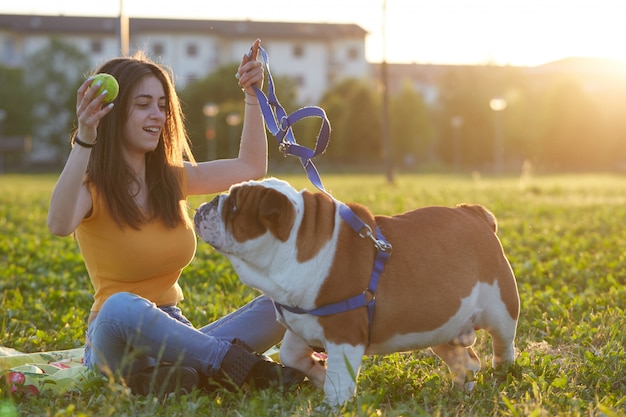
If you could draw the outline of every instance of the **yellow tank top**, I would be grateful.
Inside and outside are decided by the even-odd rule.
[[[121,229],[110,215],[104,201],[93,188],[90,188],[93,204],[92,214],[81,222],[76,231],[76,238],[95,292],[92,311],[97,312],[108,297],[116,292],[130,292],[143,297],[159,305],[174,304],[183,299],[182,291],[177,281],[182,271],[192,260],[196,249],[196,239],[194,229],[182,224],[172,229],[168,228],[160,221],[151,222],[138,230],[128,226]]]

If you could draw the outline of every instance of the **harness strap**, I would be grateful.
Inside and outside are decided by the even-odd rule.
[[[387,241],[378,227],[376,227],[376,238],[372,233],[371,227],[362,221],[345,203],[337,202],[339,205],[339,209],[340,215],[344,221],[346,221],[359,236],[363,238],[368,238],[372,239],[376,248],[380,252],[391,252],[393,246]]]
[[[297,314],[310,314],[319,317],[327,316],[341,313],[367,306],[368,314],[368,345],[371,341],[371,337],[374,314],[375,310],[376,294],[379,279],[391,251],[386,251],[378,250],[375,260],[373,269],[368,287],[362,293],[338,302],[325,305],[312,309],[306,309],[284,305],[274,301],[274,304],[277,311],[284,320],[284,310]],[[378,238],[384,240],[384,237],[377,226],[376,230]]]
[[[284,305],[274,301],[274,305],[279,314],[284,318],[283,310],[298,314],[310,314],[314,316],[321,317],[342,313],[359,308],[367,306],[368,324],[368,333],[367,338],[369,343],[371,342],[372,326],[374,322],[374,312],[376,308],[376,291],[378,288],[378,281],[385,267],[385,263],[391,254],[391,250],[378,250],[374,262],[374,266],[368,287],[362,293],[336,303],[328,304],[309,310],[303,308]],[[377,226],[376,228],[376,234],[379,240],[384,241],[384,237]]]

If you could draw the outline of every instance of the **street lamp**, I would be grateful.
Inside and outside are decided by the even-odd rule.
[[[503,98],[497,97],[491,99],[489,103],[490,107],[494,113],[494,170],[496,174],[500,174],[502,171],[504,149],[503,136],[503,120],[502,114],[507,106],[507,101]]]
[[[6,118],[7,113],[5,109],[0,109],[0,174],[4,172],[4,145],[3,141],[4,131],[4,122]]]
[[[215,136],[216,138],[215,119],[219,111],[219,107],[216,103],[210,102],[203,105],[203,113],[205,117],[205,138],[207,142],[206,147],[207,152],[206,153],[207,160],[211,160],[216,159],[216,155]]]
[[[4,122],[6,118],[7,113],[6,110],[0,108],[0,138],[3,136],[4,132]]]
[[[238,126],[241,122],[241,117],[240,113],[236,112],[230,112],[226,118],[226,123],[229,127],[229,157],[236,157],[237,150],[236,147],[237,146]]]
[[[464,123],[464,116],[456,115],[450,119],[451,126],[453,127],[454,137],[454,160],[455,167],[458,171],[461,166],[462,153],[460,131]]]

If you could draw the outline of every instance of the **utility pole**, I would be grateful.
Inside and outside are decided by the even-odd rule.
[[[386,172],[386,178],[389,183],[394,183],[393,155],[390,134],[390,122],[388,78],[387,57],[387,50],[386,17],[387,1],[383,0],[382,11],[383,20],[382,27],[382,42],[383,54],[381,66],[382,109],[382,134],[383,150],[385,158]]]
[[[498,175],[502,174],[503,166],[504,145],[503,130],[503,112],[507,106],[507,101],[501,97],[497,97],[492,99],[491,99],[489,104],[493,112],[494,132],[494,173]]]
[[[129,19],[125,12],[124,7],[124,0],[120,0],[119,7],[119,28],[118,35],[120,51],[120,55],[123,57],[129,56]]]

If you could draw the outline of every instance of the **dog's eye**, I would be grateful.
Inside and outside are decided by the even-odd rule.
[[[230,204],[230,213],[232,214],[236,214],[238,211],[238,209],[235,203],[231,199]]]

